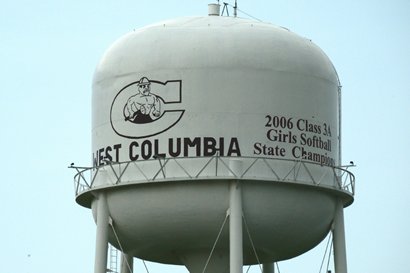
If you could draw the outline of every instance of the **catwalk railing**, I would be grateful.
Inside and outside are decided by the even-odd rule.
[[[212,157],[194,157],[170,158],[158,157],[154,159],[139,161],[115,162],[104,161],[104,165],[93,167],[80,167],[72,165],[69,167],[76,169],[77,173],[74,177],[74,184],[76,196],[88,190],[111,186],[126,184],[162,182],[181,180],[229,179],[262,180],[277,182],[306,184],[331,188],[344,191],[354,195],[355,191],[355,177],[348,169],[351,165],[339,167],[321,165],[313,162],[287,159],[252,157],[228,157],[214,156]],[[234,167],[239,162],[241,168]]]

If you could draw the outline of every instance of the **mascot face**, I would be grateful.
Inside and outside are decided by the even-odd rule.
[[[149,95],[150,91],[150,85],[149,83],[147,84],[142,84],[138,86],[138,88],[139,92],[143,95]]]

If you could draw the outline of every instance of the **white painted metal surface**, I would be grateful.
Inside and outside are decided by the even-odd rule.
[[[336,208],[336,210],[333,225],[333,229],[332,231],[333,235],[334,255],[334,259],[335,269],[336,273],[347,273],[347,265],[346,244],[345,239],[344,220],[343,205],[340,201]]]
[[[107,269],[108,247],[109,222],[109,211],[108,211],[106,195],[105,193],[99,193],[97,198],[93,202],[93,207],[96,212],[95,216],[96,220],[97,227],[96,236],[96,245],[95,260],[94,273],[105,273]]]
[[[93,88],[93,157],[95,166],[104,164],[105,160],[120,161],[152,159],[156,154],[163,154],[166,158],[193,156],[254,156],[302,160],[329,165],[339,165],[338,92],[339,83],[333,66],[324,53],[309,40],[296,35],[285,29],[268,24],[238,18],[206,17],[177,19],[150,26],[125,35],[107,51],[96,70]],[[135,114],[142,119],[130,122],[129,116],[138,112],[142,102],[137,100],[141,97],[139,81],[144,78],[150,81],[150,100],[143,105],[149,115]]]
[[[230,259],[230,273],[242,273],[243,261],[243,233],[242,229],[243,223],[242,219],[243,215],[242,200],[242,186],[240,180],[231,180],[229,187],[230,195],[229,204],[229,239],[230,245],[229,249]],[[230,166],[234,174],[235,173],[242,173],[242,161],[233,159],[230,162]]]
[[[213,4],[208,4],[208,15],[211,16],[219,16],[220,14],[220,4],[219,4],[211,3]]]
[[[124,252],[128,255],[165,263],[186,264],[192,273],[201,272],[218,230],[222,232],[209,268],[222,268],[228,263],[229,236],[237,237],[244,233],[238,228],[238,210],[235,210],[235,229],[221,228],[229,208],[240,208],[252,233],[252,241],[243,237],[243,257],[236,255],[231,265],[239,273],[239,263],[252,264],[257,262],[254,251],[262,264],[294,257],[310,249],[320,242],[329,231],[338,205],[347,206],[353,201],[354,177],[340,168],[339,80],[332,64],[326,55],[309,40],[280,27],[244,19],[216,16],[183,18],[162,22],[136,30],[122,37],[107,50],[96,69],[93,85],[92,128],[93,168],[89,169],[90,179],[84,176],[85,172],[76,176],[77,202],[92,209],[97,220],[97,237],[104,233],[100,230],[98,216],[100,206],[94,205],[94,193],[105,192],[108,215],[114,220]],[[233,158],[242,168],[230,167],[229,163]],[[352,183],[343,184],[343,177],[348,177]],[[238,185],[241,191],[233,191],[232,185]]]

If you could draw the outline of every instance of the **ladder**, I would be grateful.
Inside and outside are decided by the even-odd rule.
[[[108,272],[118,273],[118,251],[115,247],[110,244],[109,245],[109,267],[107,271]]]

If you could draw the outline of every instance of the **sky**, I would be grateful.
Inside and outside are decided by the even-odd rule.
[[[81,165],[91,165],[91,86],[94,69],[106,49],[118,38],[130,31],[158,21],[185,16],[207,16],[207,1],[131,1],[125,0],[81,1],[43,0],[39,1],[18,0],[3,2],[0,11],[0,84],[1,163],[3,174],[0,205],[0,230],[3,235],[0,253],[1,272],[41,273],[89,273],[94,271],[95,225],[89,210],[77,205],[74,199],[73,170],[66,168],[72,162]],[[410,202],[408,196],[410,185],[406,172],[410,165],[410,121],[410,87],[408,83],[410,72],[410,1],[404,0],[355,1],[295,0],[261,1],[239,0],[239,9],[265,22],[283,26],[300,35],[309,38],[330,57],[338,73],[342,86],[342,162],[355,161],[356,191],[355,202],[344,211],[348,266],[350,272],[403,272],[407,269],[410,250]],[[318,272],[326,243],[322,243],[312,251],[294,259],[279,263],[281,273]],[[148,263],[149,272],[154,273],[166,271],[173,273],[188,272],[184,267]],[[142,261],[135,259],[135,272],[145,272]],[[256,265],[249,272],[260,272]],[[249,18],[246,14],[239,12],[237,16]]]

